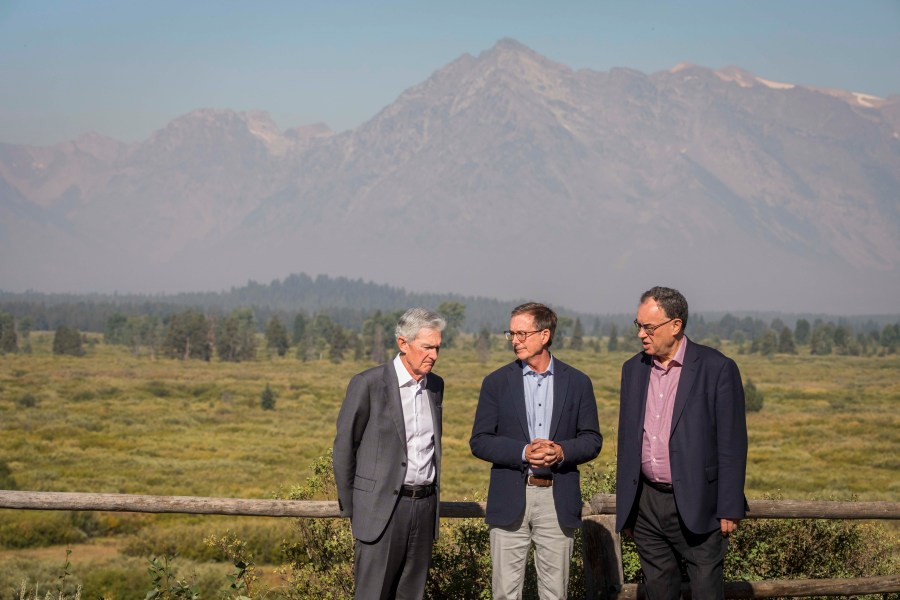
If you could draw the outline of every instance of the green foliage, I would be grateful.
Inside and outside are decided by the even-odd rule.
[[[824,356],[832,353],[834,338],[834,333],[835,329],[832,323],[823,324],[817,323],[814,327],[810,339],[810,353],[814,355]]]
[[[0,357],[4,354],[18,351],[18,339],[16,331],[15,322],[12,315],[4,312],[0,312]]]
[[[37,406],[38,402],[37,397],[33,393],[27,392],[19,396],[16,400],[16,405],[22,408],[33,408]]]
[[[59,326],[56,330],[54,335],[52,348],[54,354],[60,355],[83,356],[84,352],[82,345],[82,334],[77,329],[64,326]]]
[[[573,350],[580,351],[584,349],[584,329],[580,318],[576,318],[575,321],[569,346]]]
[[[183,360],[194,359],[210,360],[212,354],[211,335],[211,325],[205,316],[197,311],[189,310],[182,313],[171,316],[169,320],[162,348],[165,355],[169,357]]]
[[[897,352],[900,347],[900,323],[896,323],[892,325],[886,325],[882,330],[879,340],[881,345],[886,353],[893,354]]]
[[[465,320],[466,305],[457,301],[445,301],[438,306],[437,311],[445,319],[447,323],[442,335],[442,346],[446,348],[453,348],[462,326]]]
[[[262,409],[267,410],[274,410],[276,401],[276,394],[268,383],[261,394],[260,399],[260,405]]]
[[[478,362],[483,365],[487,363],[490,357],[491,343],[491,336],[490,331],[485,325],[480,331],[475,341],[475,348]]]
[[[763,409],[764,399],[764,394],[758,390],[756,386],[750,378],[744,385],[745,407],[746,412],[758,412]]]
[[[253,592],[259,579],[257,575],[252,553],[248,552],[246,542],[240,539],[230,531],[221,536],[209,536],[204,543],[220,552],[230,562],[234,565],[234,571],[228,575],[229,587],[223,597],[235,600],[250,600],[253,596]]]
[[[797,344],[805,345],[809,342],[811,334],[811,327],[809,321],[805,319],[799,319],[796,324],[794,333],[794,337]]]
[[[770,357],[774,355],[778,349],[778,338],[776,333],[772,329],[767,329],[760,340],[759,351],[763,356]]]
[[[179,579],[170,564],[174,557],[168,555],[161,558],[157,557],[150,557],[148,571],[152,580],[152,587],[145,596],[145,600],[200,600],[200,595],[196,587],[190,584],[187,580]]]
[[[267,325],[265,335],[267,346],[270,350],[275,352],[281,357],[285,356],[290,345],[288,338],[287,330],[277,316],[273,316]]]
[[[730,547],[725,564],[725,580],[744,581],[807,578],[847,578],[886,575],[897,571],[898,563],[892,552],[892,542],[883,529],[869,524],[852,521],[813,519],[796,519],[758,520],[743,520],[738,530],[731,536]]]
[[[779,333],[778,342],[778,352],[784,354],[797,354],[793,331],[789,327],[784,326]]]
[[[340,600],[353,596],[353,567],[354,545],[349,519],[297,519],[299,542],[285,544],[284,551],[291,569],[290,584],[291,597],[300,600]],[[317,460],[312,467],[313,475],[302,485],[290,490],[289,498],[293,500],[336,499],[337,495],[330,454]]]
[[[216,322],[215,330],[215,345],[218,356],[222,361],[237,362],[251,360],[256,357],[256,341],[254,320],[252,310],[248,308],[237,308],[227,317]]]
[[[611,324],[609,328],[609,334],[607,344],[607,351],[611,353],[618,351],[618,329],[615,324]]]
[[[307,316],[301,312],[296,314],[292,326],[292,344],[298,344],[305,334],[308,321]]]
[[[14,490],[18,489],[17,484],[8,465],[5,461],[0,461],[0,489],[5,490]]]

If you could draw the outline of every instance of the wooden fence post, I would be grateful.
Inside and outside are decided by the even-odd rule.
[[[586,593],[588,600],[614,600],[622,588],[624,576],[621,553],[620,537],[615,530],[615,515],[591,515],[582,518],[582,543]]]

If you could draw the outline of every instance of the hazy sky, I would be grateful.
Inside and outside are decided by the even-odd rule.
[[[463,53],[478,54],[505,37],[514,38],[549,58],[573,67],[606,71],[613,67],[630,67],[650,74],[685,61],[713,68],[738,65],[766,79],[851,90],[883,96],[900,92],[900,0],[837,1],[825,0],[778,0],[685,2],[492,0],[440,2],[382,1],[264,1],[0,0],[0,142],[45,145],[96,131],[124,141],[142,140],[177,116],[202,107],[267,110],[283,129],[321,121],[339,131],[359,126],[402,93]]]

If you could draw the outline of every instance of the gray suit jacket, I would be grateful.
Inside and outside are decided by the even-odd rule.
[[[350,517],[354,537],[364,542],[372,542],[378,539],[384,531],[396,506],[406,473],[407,459],[406,433],[397,377],[392,361],[372,368],[353,377],[350,382],[337,421],[337,431],[333,447],[333,464],[341,516]],[[426,379],[426,393],[431,405],[435,436],[434,442],[435,480],[438,507],[440,499],[441,436],[443,379],[431,372]],[[434,536],[437,540],[439,526],[439,511],[435,511]]]

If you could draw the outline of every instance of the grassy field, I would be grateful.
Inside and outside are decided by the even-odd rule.
[[[281,494],[310,475],[310,463],[330,450],[339,405],[350,376],[372,365],[366,362],[302,362],[293,357],[265,358],[243,364],[134,357],[127,348],[92,343],[84,357],[58,357],[50,353],[51,334],[32,333],[33,354],[0,356],[0,463],[6,463],[18,489],[28,490],[267,498]],[[775,495],[786,498],[900,500],[900,414],[900,356],[872,357],[810,356],[804,347],[797,356],[738,355],[726,345],[722,350],[736,359],[746,382],[749,377],[766,396],[763,410],[747,415],[750,440],[747,493],[751,499]],[[490,466],[470,456],[468,441],[482,377],[512,358],[508,344],[497,338],[487,364],[479,364],[470,338],[443,352],[435,371],[445,378],[443,500],[484,496]],[[593,378],[605,445],[595,465],[602,472],[615,463],[618,390],[621,364],[631,353],[559,350],[558,356]],[[190,532],[195,537],[236,520],[206,517],[104,515],[90,523],[96,535],[142,532],[140,536],[154,538],[153,530]],[[260,408],[260,394],[268,383],[277,393],[275,411]],[[11,511],[0,511],[0,523],[29,519]],[[21,552],[0,554],[0,572],[9,561],[26,556]],[[258,527],[290,529],[271,519]]]

